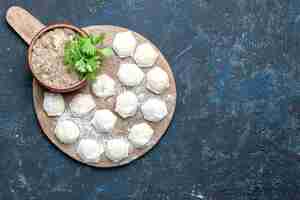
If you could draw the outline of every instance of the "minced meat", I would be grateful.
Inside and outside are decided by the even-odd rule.
[[[36,42],[33,47],[32,58],[32,70],[35,75],[37,79],[46,85],[55,88],[66,88],[73,85],[80,80],[79,76],[76,72],[68,70],[68,67],[64,65],[63,59],[64,55],[64,46],[66,42],[74,38],[76,33],[70,29],[58,28],[43,34]]]

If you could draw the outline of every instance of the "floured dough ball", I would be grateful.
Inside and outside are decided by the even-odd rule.
[[[163,70],[159,67],[156,66],[148,72],[146,77],[147,79],[146,87],[151,91],[157,94],[161,94],[162,93],[167,89],[168,89],[170,85],[169,80],[168,74]]]
[[[123,138],[116,138],[108,140],[105,146],[105,154],[107,158],[114,162],[117,162],[122,160],[129,156],[129,145],[128,141]]]
[[[65,104],[63,96],[61,94],[57,94],[46,92],[45,91],[44,96],[43,107],[45,111],[49,117],[55,116],[59,116],[64,113],[65,108]]]
[[[113,41],[113,48],[119,56],[120,57],[122,58],[132,56],[135,50],[137,43],[137,42],[132,32],[128,31],[127,32],[123,32],[117,33]]]
[[[70,144],[74,143],[78,139],[80,132],[80,131],[77,125],[73,122],[69,120],[64,120],[62,121],[58,121],[58,122],[55,129],[55,135],[60,142],[66,144]]]
[[[107,97],[113,96],[115,93],[115,82],[112,78],[105,74],[98,76],[94,82],[92,84],[92,90],[94,94],[98,97],[106,98]]]
[[[71,100],[70,104],[70,108],[71,112],[75,115],[80,115],[78,116],[84,115],[88,113],[93,110],[96,106],[96,105],[92,96],[88,94],[78,94]]]
[[[141,123],[133,126],[130,130],[130,132],[128,138],[131,143],[137,148],[140,148],[146,145],[151,139],[154,133],[153,129],[146,123]]]
[[[157,98],[149,98],[141,107],[141,108],[144,118],[145,119],[152,122],[158,122],[165,118],[166,117],[168,113],[166,103],[163,101]]]
[[[138,46],[135,53],[134,58],[136,62],[139,67],[149,67],[153,66],[156,61],[158,57],[158,52],[154,49],[150,43],[143,43]]]
[[[104,149],[103,145],[99,143],[94,139],[81,139],[78,145],[77,151],[79,155],[82,159],[83,160],[87,162],[97,162],[100,158],[100,156],[104,153]]]
[[[117,97],[116,102],[115,110],[121,117],[126,118],[133,116],[136,114],[138,106],[138,101],[137,97],[134,93],[129,91],[126,91],[122,93]]]
[[[117,120],[117,118],[110,110],[104,109],[102,110],[100,110],[96,111],[94,117],[92,121],[92,125],[94,126],[97,131],[107,133],[112,131],[114,127]]]
[[[144,77],[144,73],[143,72],[136,64],[131,64],[127,63],[125,64],[121,64],[117,75],[118,75],[119,80],[125,85],[128,86],[135,86],[140,84]]]

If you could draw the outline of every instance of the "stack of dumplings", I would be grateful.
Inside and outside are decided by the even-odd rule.
[[[159,53],[151,43],[145,42],[139,42],[136,38],[135,33],[128,31],[116,33],[111,45],[116,55],[116,59],[120,59],[119,66],[112,66],[116,67],[115,74],[105,73],[99,74],[94,81],[90,82],[89,92],[79,93],[75,95],[66,103],[62,95],[44,92],[44,97],[43,108],[48,117],[55,117],[56,121],[54,132],[57,141],[63,145],[73,146],[77,154],[83,162],[90,163],[95,163],[105,160],[114,163],[121,163],[129,159],[134,149],[141,150],[152,144],[152,140],[156,133],[155,125],[166,119],[170,111],[166,100],[167,92],[170,87],[170,79],[167,72],[162,68],[156,64],[159,57]],[[137,98],[143,95],[143,99]]]

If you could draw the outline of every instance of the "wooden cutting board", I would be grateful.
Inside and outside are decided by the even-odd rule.
[[[175,110],[176,104],[175,104],[169,108],[167,117],[159,123],[149,123],[154,130],[155,133],[148,146],[144,148],[131,151],[128,158],[118,163],[114,163],[107,159],[101,160],[96,163],[84,163],[77,154],[73,147],[61,143],[55,138],[54,130],[56,123],[56,119],[47,116],[43,109],[43,94],[45,89],[40,86],[36,80],[33,80],[33,99],[35,111],[40,125],[44,133],[54,145],[67,155],[76,160],[85,164],[96,167],[112,167],[124,165],[142,156],[155,146],[166,132],[167,129],[171,122]],[[8,10],[6,18],[8,22],[24,40],[27,44],[31,43],[32,38],[45,26],[25,10],[19,7],[12,7]],[[170,79],[170,87],[165,95],[171,95],[176,103],[176,83],[171,69],[168,63],[157,47],[152,43],[141,35],[133,31],[139,42],[150,42],[156,49],[159,53],[159,57],[156,64],[166,71]],[[102,25],[98,25],[94,26],[90,26],[82,28],[90,34],[95,34],[106,33],[106,38],[103,44],[111,45],[115,34],[119,32],[128,31],[128,29],[116,26]],[[122,60],[115,57],[104,62],[104,66],[103,73],[109,74],[113,79],[117,79],[116,74],[118,69],[118,65]],[[79,91],[63,95],[67,104],[75,95],[81,92],[82,93],[90,93],[90,88],[87,86]],[[114,103],[106,103],[103,99],[95,98],[98,109],[106,108],[112,110]],[[116,101],[114,98],[112,102]]]

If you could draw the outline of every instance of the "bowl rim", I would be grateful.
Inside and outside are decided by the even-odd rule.
[[[43,86],[53,92],[59,93],[63,93],[70,92],[77,90],[85,86],[87,81],[85,78],[76,82],[68,87],[63,87],[59,88],[47,85],[36,76],[32,69],[32,56],[33,48],[38,39],[46,33],[54,29],[63,28],[70,29],[78,33],[82,36],[86,36],[86,38],[89,34],[85,31],[82,29],[70,24],[64,23],[59,23],[55,24],[49,25],[40,30],[34,37],[30,43],[27,53],[27,60],[30,71],[34,78]]]

